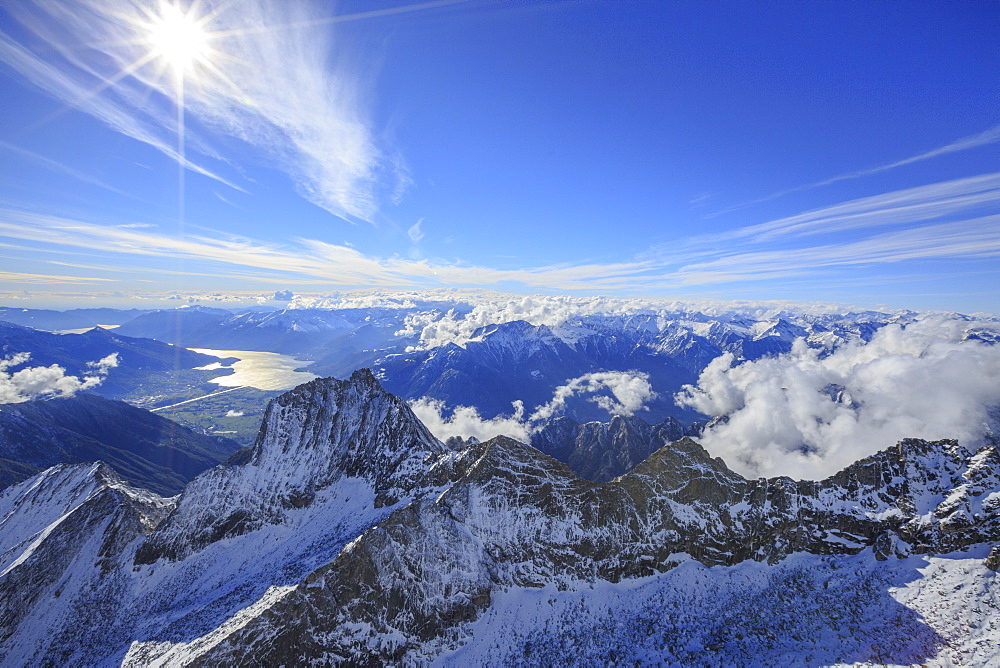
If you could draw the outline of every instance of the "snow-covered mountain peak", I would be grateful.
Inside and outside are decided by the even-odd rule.
[[[342,475],[369,479],[380,494],[393,487],[410,485],[423,468],[446,449],[419,421],[405,402],[384,390],[369,369],[359,369],[348,380],[318,379],[302,385],[276,398],[268,407],[251,459],[254,466],[274,470],[288,479],[322,487]]]
[[[135,488],[124,482],[112,468],[102,462],[69,465],[61,464],[48,469],[28,480],[11,486],[0,493],[0,531],[5,537],[4,545],[22,545],[28,538],[37,538],[39,532],[49,531],[81,507],[103,496],[113,497],[115,504],[127,504],[133,507],[144,531],[152,530],[173,506],[173,500],[163,498],[149,491]],[[0,564],[5,561],[9,551],[0,558]],[[2,571],[6,565],[0,565]]]
[[[475,330],[472,337],[465,344],[465,348],[470,344],[479,343],[490,349],[497,351],[523,351],[529,354],[541,346],[551,346],[556,342],[557,338],[550,327],[544,324],[535,325],[523,320],[516,320],[508,322],[488,325]]]
[[[249,656],[254,663],[284,663],[306,655],[320,662],[379,663],[431,661],[439,651],[463,646],[475,653],[481,629],[470,624],[489,617],[514,592],[524,593],[514,608],[537,597],[550,604],[563,592],[588,592],[593,599],[620,590],[623,596],[646,583],[661,582],[679,566],[729,566],[755,560],[776,566],[797,554],[809,554],[815,564],[844,563],[853,554],[869,563],[913,553],[963,549],[996,535],[995,510],[976,516],[973,529],[949,537],[938,518],[921,517],[917,508],[882,510],[876,506],[931,489],[920,482],[914,489],[891,488],[892,479],[863,482],[858,477],[816,482],[778,478],[749,481],[731,472],[692,441],[686,439],[665,447],[637,472],[603,484],[581,480],[560,463],[503,436],[470,447],[467,472],[440,495],[424,497],[394,511],[382,524],[360,535],[329,564],[316,570],[263,615],[240,627],[199,658],[222,663]],[[951,442],[911,442],[883,451],[881,461],[889,466],[910,462],[926,474],[925,479],[950,484],[951,457],[963,455]],[[760,565],[718,570],[738,579]],[[739,663],[722,654],[718,663]],[[512,627],[499,633],[516,634]]]
[[[283,329],[301,332],[317,332],[325,330],[336,330],[350,328],[353,324],[337,311],[313,309],[307,311],[295,309],[286,309],[281,311],[261,312],[252,311],[233,315],[225,322],[229,325],[237,327],[249,327]]]
[[[994,540],[1000,532],[1000,450],[994,445],[985,445],[973,455],[955,440],[929,441],[918,439],[904,439],[894,446],[855,463],[819,484],[826,489],[847,489],[857,496],[858,504],[868,519],[896,518],[899,522],[898,533],[909,546],[904,549],[925,552],[928,544],[936,544],[936,550],[951,549],[985,540]]]
[[[99,580],[117,568],[124,553],[159,523],[172,506],[172,501],[128,486],[104,463],[55,466],[22,483],[7,488],[0,497],[0,639],[6,639],[20,627],[29,629],[29,636],[36,629],[53,630],[48,620],[55,600],[65,592],[74,592],[80,588],[73,575]],[[0,655],[0,663],[15,665],[22,662]]]
[[[360,369],[347,380],[319,379],[304,384],[274,399],[268,407],[255,445],[245,463],[211,469],[192,481],[180,497],[177,509],[139,552],[136,562],[151,563],[162,557],[178,559],[219,540],[253,531],[263,526],[291,523],[297,512],[325,499],[328,488],[344,479],[365,487],[373,498],[374,508],[391,505],[409,494],[447,448],[431,435],[405,402],[384,390],[368,369]]]
[[[796,339],[805,337],[808,333],[806,329],[801,326],[795,325],[784,318],[777,318],[773,320],[766,320],[755,323],[749,328],[753,333],[754,340],[759,340],[766,337],[778,337],[786,341],[790,342]]]

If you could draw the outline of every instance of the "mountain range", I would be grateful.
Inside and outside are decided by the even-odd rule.
[[[89,329],[101,325],[120,325],[148,312],[148,310],[132,309],[98,308],[71,309],[63,311],[58,310],[8,307],[0,307],[0,320],[37,329],[55,331],[77,329]]]
[[[797,309],[709,311],[692,306],[619,313],[588,312],[585,308],[554,315],[546,311],[476,315],[472,304],[423,302],[397,307],[314,308],[232,311],[201,306],[144,313],[116,329],[118,335],[151,338],[185,347],[278,352],[304,360],[303,369],[324,377],[346,378],[357,368],[370,367],[387,389],[407,399],[429,398],[442,401],[450,409],[462,405],[474,406],[485,419],[511,413],[514,401],[522,401],[528,410],[550,402],[556,389],[569,380],[597,372],[629,372],[645,375],[654,391],[644,406],[645,416],[656,422],[672,416],[687,422],[707,417],[673,403],[673,394],[694,381],[710,362],[728,351],[737,360],[753,360],[790,351],[795,340],[801,339],[814,348],[830,350],[852,342],[864,342],[886,324],[905,322],[914,314],[867,311],[819,312]],[[566,403],[567,416],[586,421],[610,417],[598,405],[581,399]]]
[[[700,431],[700,422],[685,427],[677,418],[669,418],[653,426],[639,417],[615,415],[609,422],[594,421],[582,424],[564,416],[545,421],[531,435],[531,445],[543,453],[567,465],[578,477],[597,482],[606,482],[629,472],[658,450],[686,436],[696,436]]]
[[[541,451],[503,436],[482,442],[440,442],[416,419],[406,402],[384,390],[372,373],[362,369],[346,380],[317,379],[271,401],[253,450],[194,478],[174,500],[128,486],[103,464],[58,465],[0,493],[0,659],[6,665],[214,665],[373,664],[521,665],[641,663],[739,665],[862,663],[986,665],[1000,660],[995,569],[1000,568],[1000,451],[991,443],[972,453],[953,441],[902,440],[824,480],[745,479],[688,437],[666,443],[668,426],[656,427],[665,444],[630,472],[602,483],[585,480]],[[556,429],[578,434],[581,426],[565,423]]]

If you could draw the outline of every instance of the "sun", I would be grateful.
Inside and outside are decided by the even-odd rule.
[[[197,64],[207,62],[210,51],[210,34],[206,28],[206,19],[198,17],[192,9],[186,12],[175,4],[161,3],[159,15],[152,17],[145,27],[148,32],[147,36],[151,58],[165,63],[179,75],[189,73]]]

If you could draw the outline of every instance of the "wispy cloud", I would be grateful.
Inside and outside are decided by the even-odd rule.
[[[107,225],[11,209],[0,209],[0,237],[34,243],[36,252],[66,253],[67,249],[81,249],[100,254],[194,260],[199,264],[188,267],[192,275],[207,274],[257,284],[320,284],[398,288],[515,285],[544,290],[625,291],[675,290],[695,286],[840,276],[857,279],[858,268],[934,259],[973,261],[1000,257],[1000,174],[990,174],[879,195],[744,228],[720,235],[698,237],[667,249],[659,248],[631,260],[615,263],[581,263],[505,269],[453,261],[373,256],[351,247],[303,237],[278,244],[206,230],[182,238],[144,227]],[[136,274],[161,272],[141,265],[133,270]]]
[[[371,78],[330,27],[334,23],[351,18],[371,18],[384,12],[367,13],[353,17],[329,17],[329,7],[320,3],[247,1],[239,3],[201,2],[191,6],[205,18],[212,51],[185,80],[183,100],[187,118],[196,122],[186,135],[188,145],[207,158],[221,159],[208,136],[239,140],[259,149],[268,161],[286,171],[304,197],[340,217],[372,220],[381,197],[398,197],[400,186],[408,181],[401,161],[379,145],[371,126],[364,82]],[[172,74],[150,56],[151,46],[143,28],[149,9],[125,0],[55,0],[43,3],[16,3],[7,10],[31,33],[33,41],[24,44],[0,32],[0,59],[55,99],[94,116],[117,131],[153,147],[194,171],[238,187],[204,166],[188,161],[177,148],[178,118],[172,105],[179,97]],[[448,4],[437,2],[394,11],[408,11]]]
[[[536,287],[573,290],[593,288],[593,281],[614,281],[647,266],[643,263],[546,267],[510,270],[400,258],[379,258],[366,255],[355,249],[310,239],[298,239],[287,245],[275,245],[243,237],[228,236],[224,237],[194,236],[179,238],[135,228],[125,228],[9,209],[0,209],[0,236],[43,244],[55,252],[66,247],[134,256],[192,259],[216,265],[226,265],[273,273],[245,275],[248,280],[275,280],[278,275],[308,277],[314,281],[354,286],[359,285],[394,287],[437,285],[485,285],[508,281]]]
[[[415,224],[408,229],[407,233],[411,241],[415,244],[419,244],[424,238],[424,233],[422,229],[422,224],[425,218],[420,218]]]
[[[1000,142],[1000,124],[977,134],[959,139],[944,146],[915,155],[895,162],[834,177],[815,185],[824,185],[839,181],[867,176],[886,171],[910,164],[947,154],[975,148],[993,143]]]
[[[39,274],[31,273],[0,271],[0,281],[4,282],[13,283],[43,285],[70,284],[81,284],[111,282],[113,279],[90,277]]]
[[[972,260],[995,256],[1000,245],[1000,172],[916,187],[854,200],[776,220],[737,228],[723,233],[697,236],[668,246],[660,245],[641,256],[660,267],[650,289],[807,276],[840,268],[896,263],[922,259]]]
[[[996,207],[1000,201],[1000,173],[992,173],[906,189],[858,199],[776,220],[743,227],[719,234],[696,237],[688,243],[710,245],[729,240],[742,239],[752,242],[771,242],[777,239],[820,234],[829,234],[864,228],[869,229],[882,226],[912,224],[961,212],[973,211],[988,206]]]
[[[53,58],[62,68],[41,58],[0,31],[0,59],[50,96],[95,117],[116,131],[152,147],[191,170],[237,189],[242,189],[204,167],[188,160],[181,155],[169,137],[177,131],[174,116],[160,105],[140,105],[149,95],[124,97],[112,94],[110,76],[95,71],[78,59],[69,60]],[[59,38],[41,27],[32,25],[44,37],[49,36],[49,47],[55,47]],[[66,56],[65,47],[57,46],[55,53]],[[11,7],[22,10],[28,5],[19,3]],[[79,27],[80,32],[86,30],[88,23]],[[121,93],[121,88],[114,88],[115,93]]]
[[[950,258],[979,259],[1000,256],[1000,214],[971,220],[932,225],[880,234],[857,241],[783,250],[741,252],[687,265],[676,272],[674,277],[689,285],[765,279],[812,274],[825,268],[894,263],[910,260]]]
[[[774,200],[789,194],[813,189],[845,181],[871,176],[901,167],[948,154],[976,148],[994,143],[1000,142],[1000,124],[977,134],[961,138],[943,146],[886,164],[845,173],[816,182],[784,190],[717,212],[713,216],[728,213],[761,203]]]

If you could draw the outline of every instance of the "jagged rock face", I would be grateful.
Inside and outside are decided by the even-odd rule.
[[[718,567],[750,562],[777,564],[793,554],[844,555],[866,554],[893,560],[904,554],[948,551],[995,541],[1000,533],[1000,456],[993,445],[971,455],[953,442],[906,441],[822,481],[741,478],[689,438],[662,447],[630,473],[603,484],[584,480],[559,461],[504,437],[451,450],[432,438],[400,399],[387,394],[366,370],[346,381],[314,380],[272,403],[252,455],[242,464],[216,468],[195,479],[178,499],[176,508],[145,537],[157,514],[137,510],[150,504],[131,497],[87,505],[76,530],[88,537],[76,551],[46,530],[74,501],[49,502],[31,491],[45,487],[37,477],[0,497],[5,526],[20,528],[0,532],[1,588],[28,590],[0,620],[8,636],[0,642],[0,663],[258,665],[426,663],[469,642],[473,627],[509,590],[567,591],[655,582],[686,562]],[[115,486],[105,482],[73,498],[100,499]],[[52,547],[45,559],[35,544]]]
[[[15,633],[19,625],[46,629],[47,610],[64,592],[89,587],[99,589],[104,582],[104,576],[116,568],[123,553],[161,521],[172,506],[171,502],[148,492],[129,487],[107,465],[99,464],[58,465],[23,483],[13,486],[0,494],[0,535],[3,539],[0,555],[0,646]]]
[[[178,643],[226,625],[227,620],[238,619],[241,610],[287,591],[318,567],[333,560],[345,544],[392,512],[394,504],[414,493],[431,493],[465,466],[461,454],[448,451],[414,417],[405,403],[381,389],[367,370],[346,381],[330,380],[306,384],[276,400],[270,407],[255,448],[244,464],[217,467],[196,478],[177,500],[175,510],[147,536],[134,538],[108,562],[95,573],[90,550],[35,564],[22,559],[0,577],[0,584],[34,582],[43,569],[56,580],[78,583],[55,596],[52,589],[39,588],[32,611],[36,624],[24,617],[8,643],[0,644],[0,663],[27,664],[56,661],[81,665],[124,661],[128,652],[142,665],[164,654],[164,644]],[[9,545],[13,527],[35,541],[47,525],[31,521],[32,502],[18,502],[0,537],[0,550],[25,551],[21,539]],[[36,479],[10,489],[10,495],[22,494]],[[95,535],[110,536],[107,523],[94,527]],[[45,516],[60,517],[63,511],[57,508]]]
[[[152,563],[163,557],[178,559],[210,543],[249,532],[265,524],[281,524],[289,510],[310,506],[319,492],[342,478],[361,479],[372,486],[376,507],[390,505],[413,489],[446,450],[413,415],[406,403],[384,391],[368,370],[357,371],[348,381],[318,380],[306,383],[270,402],[252,453],[246,464],[216,468],[195,479],[182,494],[175,512],[161,529],[145,543],[137,556],[137,563]]]

